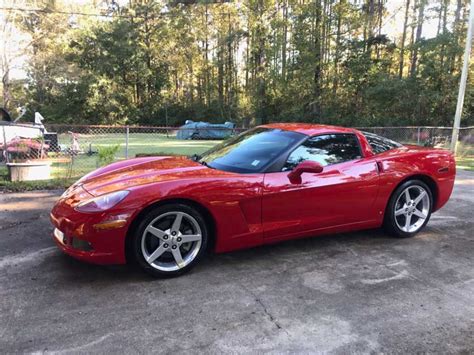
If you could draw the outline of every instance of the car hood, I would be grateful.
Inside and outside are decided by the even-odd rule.
[[[105,193],[121,190],[136,186],[173,180],[177,180],[224,176],[233,174],[209,168],[186,157],[147,157],[127,160],[115,163],[99,169],[83,177],[79,182],[86,191],[95,196],[101,195]]]

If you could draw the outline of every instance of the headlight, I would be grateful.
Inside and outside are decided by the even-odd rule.
[[[111,208],[118,204],[120,202],[128,195],[129,191],[117,191],[111,193],[99,196],[95,198],[84,201],[78,204],[75,209],[80,212],[101,212]]]

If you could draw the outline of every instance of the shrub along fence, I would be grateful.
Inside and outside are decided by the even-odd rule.
[[[57,125],[45,125],[44,138],[29,138],[17,137],[8,141],[6,145],[0,140],[1,159],[0,168],[1,178],[6,179],[7,172],[6,167],[7,162],[41,161],[48,160],[51,164],[51,178],[66,178],[79,177],[99,167],[114,161],[145,155],[188,155],[199,154],[219,143],[222,139],[212,139],[216,136],[230,136],[240,133],[244,129],[234,128],[191,129],[193,132],[186,132],[190,139],[178,139],[183,135],[182,129],[176,127],[112,126]],[[359,127],[360,130],[372,132],[403,143],[449,148],[452,129],[445,127]],[[474,127],[461,128],[458,155],[458,160],[461,165],[474,168]],[[216,134],[215,130],[223,130]]]

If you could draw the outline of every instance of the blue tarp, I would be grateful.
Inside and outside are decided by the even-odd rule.
[[[196,122],[189,120],[187,120],[184,125],[180,127],[177,133],[177,139],[223,139],[229,137],[234,132],[235,124],[231,122],[226,122],[223,124],[213,124],[205,122]]]

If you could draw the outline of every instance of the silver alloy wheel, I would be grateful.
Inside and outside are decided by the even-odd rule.
[[[202,233],[199,225],[195,218],[184,212],[177,211],[175,212],[167,212],[157,217],[148,224],[142,236],[141,243],[141,249],[144,257],[148,264],[161,271],[169,272],[176,271],[185,267],[191,263],[196,257],[201,247],[202,239]]]
[[[423,225],[428,216],[430,209],[430,199],[427,191],[422,187],[418,185],[412,185],[403,190],[397,199],[395,204],[394,215],[397,226],[403,231],[409,233],[417,232]]]

